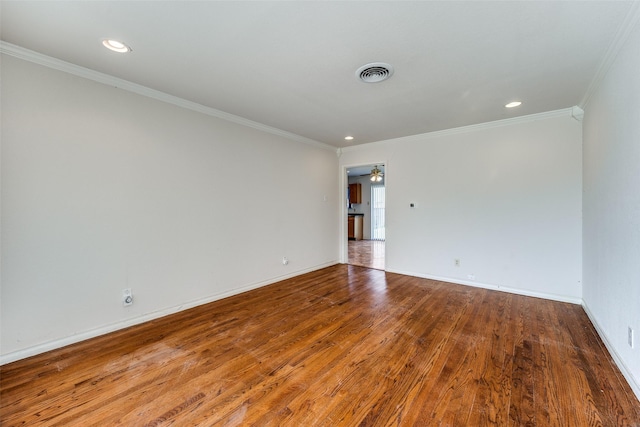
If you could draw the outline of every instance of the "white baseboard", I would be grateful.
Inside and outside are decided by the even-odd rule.
[[[583,300],[581,298],[555,294],[545,293],[523,289],[502,286],[482,283],[474,281],[467,281],[459,279],[429,275],[411,272],[386,269],[387,272],[400,274],[434,280],[469,286],[499,291],[526,296],[540,298],[544,299],[581,305]]]
[[[632,374],[606,335],[593,314],[589,309],[585,302],[583,300],[582,306],[584,310],[594,326],[598,334],[602,340],[617,366],[620,370],[629,385],[638,399],[640,400],[640,384],[638,381]]]
[[[235,289],[210,296],[209,297],[188,302],[165,309],[159,310],[129,319],[86,331],[70,336],[33,346],[0,356],[0,366],[23,359],[63,347],[125,328],[136,325],[218,300],[278,282],[283,280],[338,264],[338,261],[332,261],[266,280],[246,285]]]
[[[115,323],[60,339],[41,344],[0,356],[0,366],[9,363],[46,352],[132,326],[136,325],[228,297],[265,286],[300,275],[338,264],[337,260],[276,277],[268,280],[254,283],[229,291],[213,295],[209,297],[189,302],[166,309],[157,311],[120,322]],[[386,270],[387,272],[476,287],[570,303],[578,304],[582,306],[618,367],[639,400],[640,398],[640,386],[627,367],[609,340],[584,301],[569,297],[485,284],[449,278],[402,271]]]

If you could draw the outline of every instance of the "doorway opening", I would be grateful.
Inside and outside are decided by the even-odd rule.
[[[348,264],[383,270],[385,269],[385,241],[386,237],[385,222],[385,189],[384,164],[379,163],[347,168],[347,239],[346,243]],[[383,179],[371,182],[371,171],[376,168],[380,171]]]

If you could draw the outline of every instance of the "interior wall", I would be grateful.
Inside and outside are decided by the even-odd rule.
[[[460,129],[369,144],[341,150],[340,167],[384,161],[386,172],[386,270],[395,272],[579,303],[582,295],[581,282],[581,125],[567,110]]]
[[[11,57],[2,55],[2,229],[1,354],[3,363],[288,277],[338,262],[338,171],[335,151],[296,142]],[[122,289],[133,290],[134,305],[123,308]],[[283,256],[289,257],[289,265],[282,264]]]
[[[585,108],[584,135],[584,287],[583,295],[585,307],[604,340],[628,379],[636,394],[640,399],[640,97],[640,25],[636,25],[635,29],[622,48],[613,64]],[[628,343],[628,327],[634,328],[634,349]]]

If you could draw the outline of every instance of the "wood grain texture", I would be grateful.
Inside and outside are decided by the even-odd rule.
[[[97,425],[156,426],[164,425],[243,426],[606,426],[640,426],[640,404],[625,382],[580,306],[393,274],[355,266],[339,265],[304,275],[51,352],[0,367],[0,425],[79,426]]]

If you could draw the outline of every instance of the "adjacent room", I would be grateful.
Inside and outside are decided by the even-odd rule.
[[[379,165],[368,165],[351,167],[346,170],[348,183],[347,192],[347,222],[348,226],[347,241],[348,264],[361,266],[383,270],[385,269],[385,206],[386,194],[384,182],[384,164]]]
[[[0,84],[1,128],[0,425],[105,425],[444,426],[509,425],[526,426],[640,425],[640,72],[640,1],[506,1],[254,2],[0,1]]]

